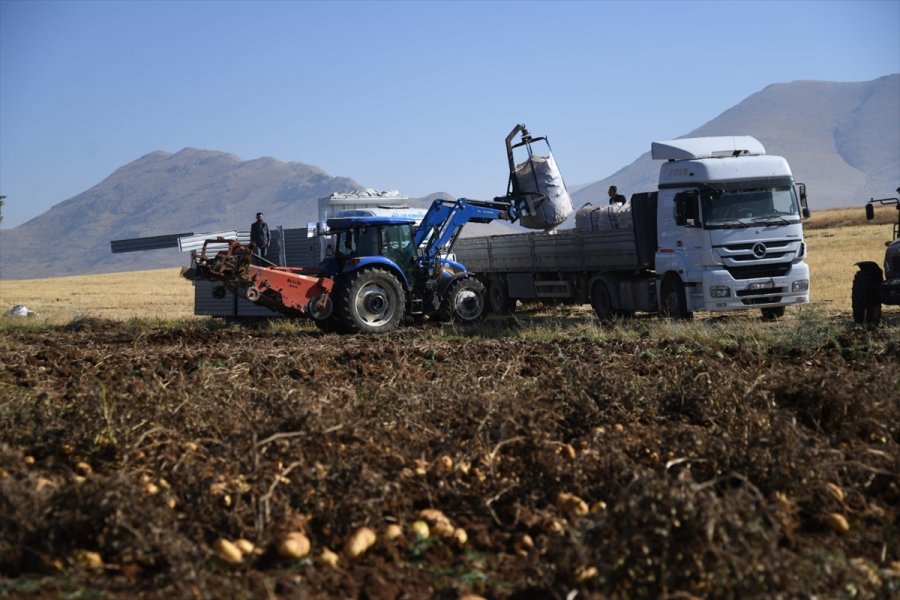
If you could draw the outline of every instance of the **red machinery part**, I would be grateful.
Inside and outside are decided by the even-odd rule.
[[[318,299],[321,295],[330,296],[335,282],[321,270],[310,268],[250,266],[248,272],[249,278],[252,283],[251,287],[247,289],[247,296],[250,300],[250,292],[255,290],[258,294],[270,290],[281,295],[281,303],[284,307],[308,313],[311,300]]]

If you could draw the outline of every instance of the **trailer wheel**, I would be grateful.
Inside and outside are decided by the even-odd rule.
[[[669,275],[664,279],[661,290],[661,298],[660,315],[665,318],[670,318],[676,320],[689,320],[693,318],[693,313],[687,310],[685,288],[683,283],[680,278],[674,275]]]
[[[761,311],[763,321],[774,321],[778,319],[783,317],[785,313],[785,309],[784,305],[779,307],[768,307],[760,309]]]
[[[359,270],[349,276],[349,281],[340,288],[339,310],[335,316],[341,319],[341,329],[351,333],[383,333],[395,329],[403,319],[405,308],[405,295],[399,280],[391,272],[378,268]]]
[[[457,322],[464,323],[473,323],[482,319],[484,315],[484,285],[479,281],[471,277],[463,277],[451,283],[442,301],[439,313],[442,320],[452,319]]]
[[[613,307],[612,298],[609,289],[604,281],[598,280],[591,286],[591,305],[600,321],[606,323],[612,320],[615,315]]]
[[[882,308],[880,296],[880,287],[882,282],[881,270],[877,266],[873,268],[862,268],[855,274],[852,286],[852,310],[854,321],[858,324],[868,327],[874,327],[880,324]]]
[[[488,307],[491,313],[502,315],[506,315],[514,313],[516,305],[516,300],[509,297],[507,288],[504,282],[498,279],[489,282],[488,287]]]

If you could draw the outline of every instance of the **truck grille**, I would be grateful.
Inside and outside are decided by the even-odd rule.
[[[791,262],[801,249],[801,242],[797,240],[765,240],[761,242],[746,242],[716,246],[715,250],[721,258],[724,266],[734,279],[741,280],[746,279],[783,276],[790,271]]]
[[[768,264],[744,266],[725,266],[726,269],[734,279],[739,280],[759,278],[767,278],[780,277],[785,275],[791,270],[791,263],[782,263],[780,264]]]

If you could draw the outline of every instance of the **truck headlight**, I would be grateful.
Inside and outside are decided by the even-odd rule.
[[[805,280],[800,280],[792,282],[791,287],[791,292],[805,292],[809,290],[809,280],[803,279]]]
[[[731,296],[731,290],[729,286],[723,285],[717,285],[709,287],[709,293],[710,297],[715,298],[725,298]]]

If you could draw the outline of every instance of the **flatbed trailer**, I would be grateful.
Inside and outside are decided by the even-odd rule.
[[[656,248],[656,192],[635,194],[631,199],[632,227],[598,231],[585,231],[577,229],[558,230],[552,233],[532,233],[458,239],[453,248],[457,258],[482,279],[488,290],[488,304],[494,312],[508,312],[510,299],[568,299],[581,303],[589,302],[591,286],[599,279],[617,279],[618,273],[630,279],[641,273],[652,278]]]

